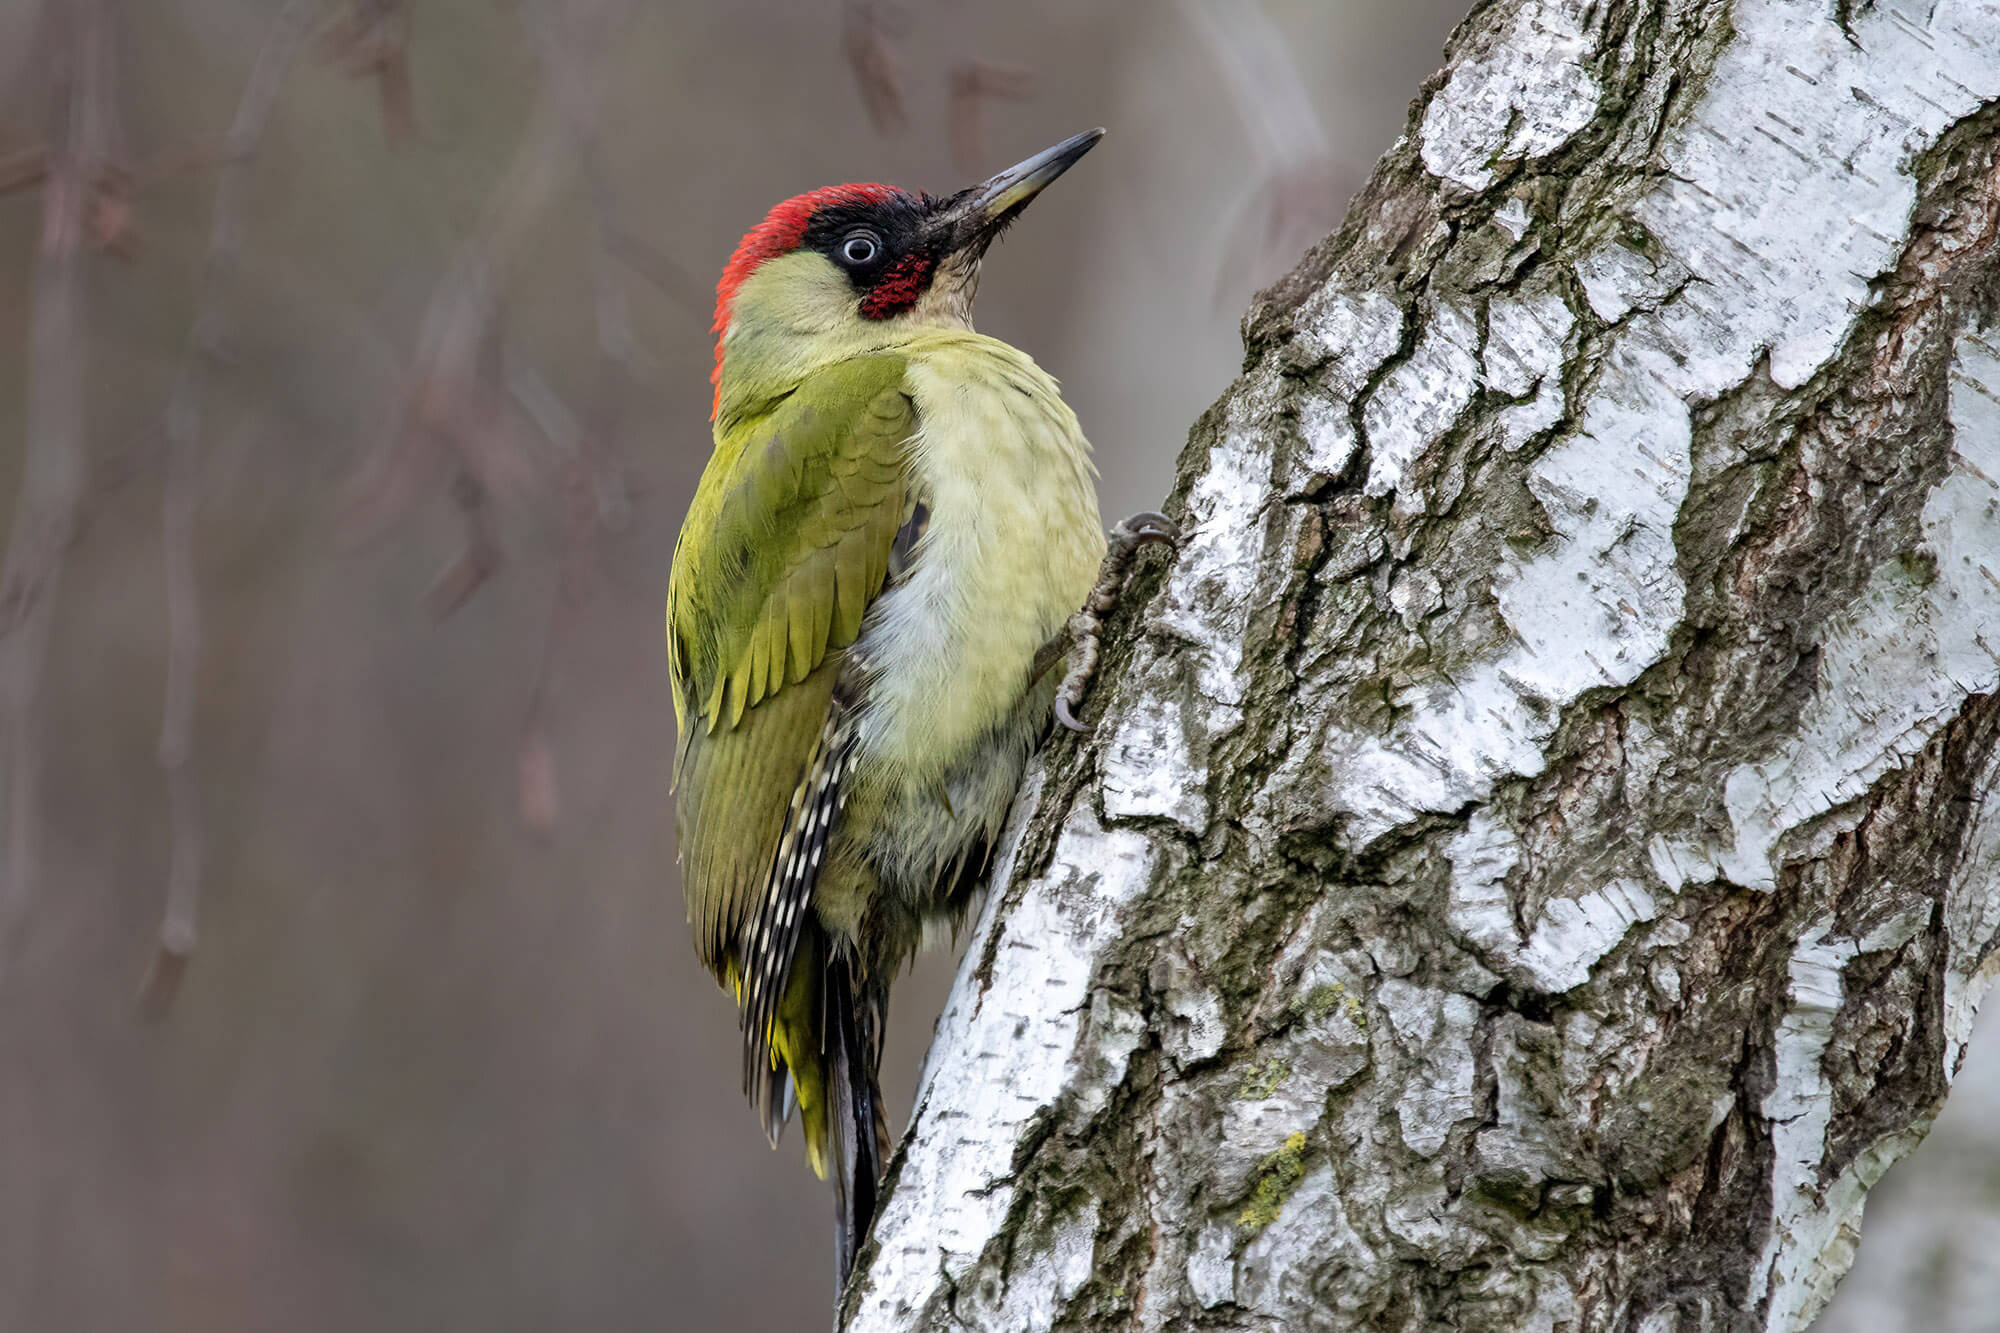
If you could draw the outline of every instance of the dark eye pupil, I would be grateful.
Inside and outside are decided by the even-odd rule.
[[[846,240],[843,249],[843,255],[849,262],[857,264],[865,263],[873,259],[876,253],[876,245],[872,239],[864,236],[857,236]]]

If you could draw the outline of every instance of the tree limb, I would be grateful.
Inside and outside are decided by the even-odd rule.
[[[1558,0],[1501,0],[1470,18],[1345,224],[1249,312],[1246,372],[1193,431],[1172,510],[1187,538],[1099,673],[1107,710],[1092,740],[1047,756],[1021,802],[941,1027],[844,1325],[847,1329],[1803,1329],[1851,1259],[1863,1197],[1942,1105],[2000,933],[2000,337],[1989,331],[2000,250],[2000,13],[1971,1],[1834,11],[1778,0],[1598,7]]]

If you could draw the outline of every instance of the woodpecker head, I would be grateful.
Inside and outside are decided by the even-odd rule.
[[[757,385],[808,372],[818,365],[892,345],[916,326],[968,327],[981,259],[989,246],[1040,191],[1094,146],[1105,131],[1096,129],[1072,137],[974,186],[943,198],[878,184],[847,184],[815,190],[778,204],[738,245],[718,284],[714,325],[716,413],[722,410],[727,382],[744,378]]]

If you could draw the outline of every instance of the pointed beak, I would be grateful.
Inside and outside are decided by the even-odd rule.
[[[982,183],[951,198],[940,220],[951,228],[949,248],[982,251],[1048,185],[1082,157],[1105,135],[1105,129],[1097,128],[1073,136],[997,174]]]
[[[1088,152],[1105,134],[1105,129],[1097,128],[1073,136],[997,174],[972,190],[970,204],[993,227],[1003,226],[1021,211],[1036,195]]]

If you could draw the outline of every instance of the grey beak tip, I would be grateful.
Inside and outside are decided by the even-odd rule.
[[[1079,156],[1091,148],[1106,135],[1107,131],[1104,127],[1096,127],[1077,134],[1057,145],[1053,151],[1067,150]]]

